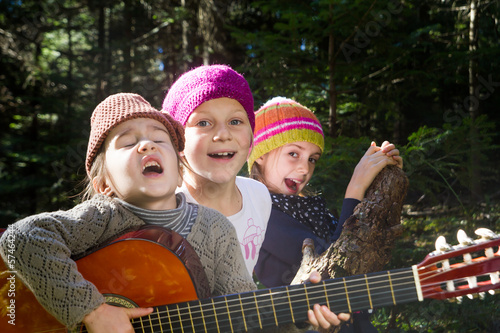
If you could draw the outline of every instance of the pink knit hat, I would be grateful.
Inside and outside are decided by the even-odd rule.
[[[180,122],[184,127],[193,110],[205,102],[214,99],[225,97],[237,100],[243,107],[246,111],[253,131],[255,125],[254,106],[254,100],[248,83],[243,76],[238,73],[228,66],[224,65],[212,65],[208,66],[201,66],[185,73],[174,83],[168,92],[163,102],[162,111],[167,113]]]
[[[165,114],[154,108],[140,95],[129,93],[120,93],[109,96],[97,106],[93,112],[91,119],[91,129],[86,159],[86,170],[89,177],[92,164],[107,136],[112,129],[118,125],[128,120],[138,118],[150,118],[161,122],[169,132],[173,145],[181,152],[184,148],[184,129],[180,123],[167,114]]]

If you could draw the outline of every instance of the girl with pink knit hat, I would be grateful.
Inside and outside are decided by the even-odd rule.
[[[302,192],[312,176],[317,162],[324,150],[324,136],[321,124],[311,110],[293,100],[281,97],[275,97],[263,105],[255,114],[254,147],[248,161],[250,177],[260,181],[266,185],[271,193],[273,207],[264,242],[261,248],[258,261],[255,267],[255,273],[262,284],[269,288],[289,284],[295,276],[302,259],[302,245],[305,238],[314,240],[316,252],[323,253],[340,235],[343,223],[352,213],[354,208],[363,198],[366,190],[378,173],[387,165],[397,165],[402,167],[402,159],[394,145],[385,141],[379,148],[373,142],[356,167],[347,189],[339,222],[328,210],[325,201],[319,196],[303,196]],[[365,313],[354,314],[353,326],[343,326],[342,332],[376,332]]]
[[[255,122],[253,97],[247,81],[237,72],[225,65],[199,66],[183,74],[170,88],[164,100],[162,110],[184,125],[186,138],[185,150],[181,152],[185,166],[183,184],[179,191],[184,193],[189,201],[216,209],[225,215],[235,227],[248,271],[252,273],[264,239],[271,210],[271,199],[268,189],[261,183],[252,179],[238,176],[239,172],[246,162],[253,140],[253,133]],[[316,305],[309,311],[308,318],[313,325],[326,328],[340,323],[339,318],[345,319],[349,316],[341,313],[338,318],[327,307]],[[320,278],[317,272],[310,277],[316,283]]]
[[[186,196],[188,201],[198,203],[220,211],[232,222],[236,229],[248,271],[252,274],[264,237],[271,210],[271,200],[267,188],[255,180],[238,176],[239,172],[245,164],[253,142],[254,116],[254,106],[253,97],[248,83],[242,75],[225,65],[199,66],[183,74],[170,88],[164,100],[162,110],[170,115],[184,126],[186,133],[186,147],[181,154],[186,165],[183,184],[180,189]]]

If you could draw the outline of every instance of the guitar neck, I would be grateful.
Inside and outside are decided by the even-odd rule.
[[[291,323],[300,323],[307,320],[307,311],[315,304],[323,304],[328,306],[334,313],[349,312],[411,302],[418,300],[414,274],[411,268],[326,280],[316,284],[305,284],[280,287],[187,302],[158,307],[150,316],[137,319],[132,322],[136,332],[244,332]]]

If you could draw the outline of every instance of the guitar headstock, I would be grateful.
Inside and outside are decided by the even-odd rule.
[[[457,234],[459,244],[454,246],[448,244],[442,235],[436,241],[436,250],[428,255],[421,263],[416,266],[423,298],[444,299],[457,297],[460,301],[462,296],[466,295],[472,298],[475,293],[483,298],[486,292],[494,294],[496,289],[500,289],[500,235],[482,227],[475,232],[480,238],[475,240],[467,236],[462,229]]]

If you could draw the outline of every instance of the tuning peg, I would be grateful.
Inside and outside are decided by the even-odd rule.
[[[500,236],[496,234],[492,231],[486,228],[478,228],[475,232],[476,234],[482,238],[482,240],[486,240],[495,239],[499,237]]]
[[[446,240],[444,236],[439,236],[436,240],[435,245],[436,251],[439,252],[444,252],[448,251],[452,249],[450,245],[446,242]]]
[[[464,246],[466,246],[474,244],[474,240],[472,238],[468,237],[464,230],[460,229],[457,233],[457,238],[460,244]]]
[[[485,292],[479,292],[479,297],[482,301],[485,297]]]

